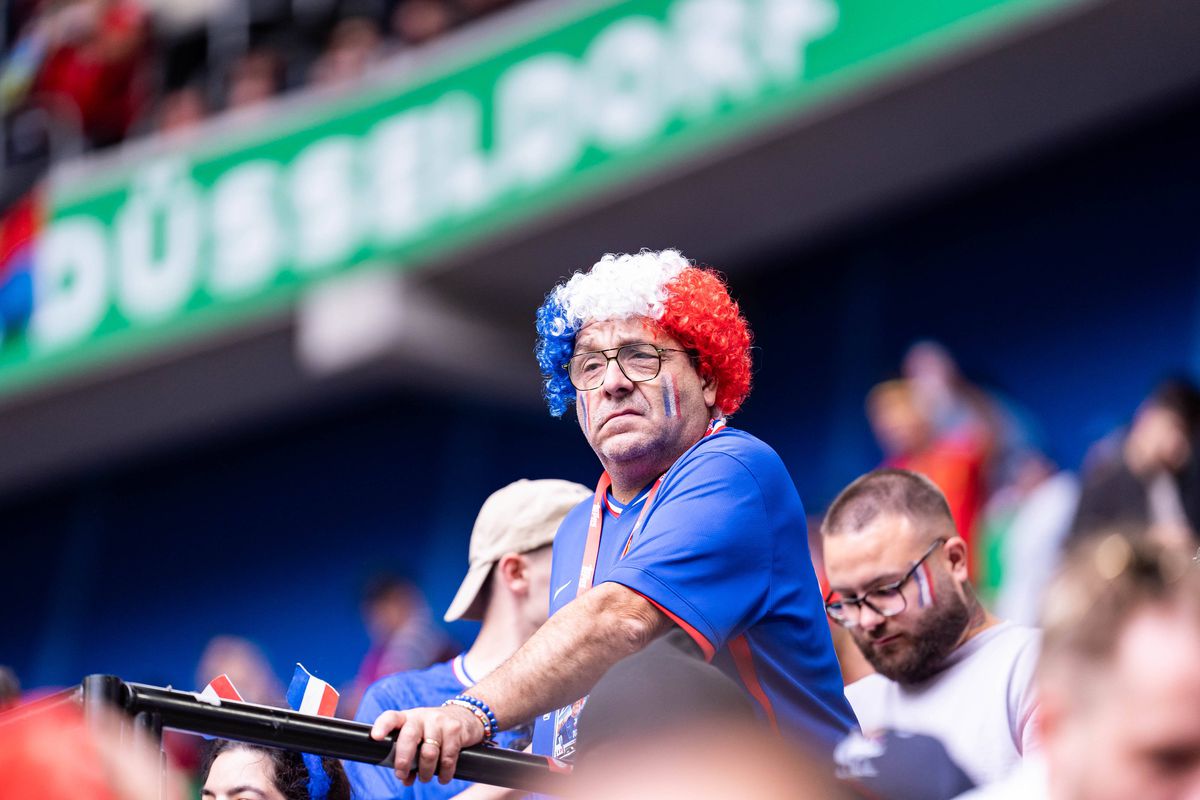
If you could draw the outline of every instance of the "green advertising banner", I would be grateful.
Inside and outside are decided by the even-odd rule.
[[[185,149],[129,164],[123,159],[78,180],[54,180],[34,265],[34,311],[28,327],[0,344],[0,390],[167,344],[286,306],[303,286],[369,264],[413,265],[611,186],[686,158],[799,112],[831,94],[844,93],[1071,0],[630,0],[606,3],[573,3],[520,40],[478,50],[467,60],[327,104],[281,111],[257,128],[229,137],[199,136]]]

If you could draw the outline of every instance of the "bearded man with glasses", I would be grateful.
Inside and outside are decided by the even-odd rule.
[[[968,552],[941,491],[923,475],[904,470],[882,468],[861,477],[845,488],[828,509],[822,528],[825,568],[830,588],[825,607],[832,621],[845,627],[876,673],[847,686],[846,692],[865,732],[898,731],[931,736],[941,741],[951,757],[976,785],[985,785],[1009,774],[1033,748],[1037,702],[1032,683],[1041,639],[1037,631],[995,618],[981,605],[967,577]]]

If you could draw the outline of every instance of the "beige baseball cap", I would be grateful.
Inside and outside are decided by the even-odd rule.
[[[522,553],[532,551],[552,543],[556,532],[567,512],[592,495],[592,491],[580,484],[558,479],[529,480],[521,479],[504,487],[490,495],[481,508],[473,527],[469,549],[469,570],[444,616],[446,622],[461,619],[480,620],[483,612],[480,593],[495,563],[507,553]]]

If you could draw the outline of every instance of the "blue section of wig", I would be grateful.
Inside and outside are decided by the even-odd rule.
[[[570,324],[563,308],[556,298],[556,292],[551,292],[537,312],[536,324],[538,339],[535,352],[543,378],[543,393],[551,415],[561,417],[574,402],[576,393],[567,374],[566,365],[573,352],[575,339],[580,326]]]

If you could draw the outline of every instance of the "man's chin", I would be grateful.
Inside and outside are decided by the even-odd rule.
[[[623,463],[637,461],[655,453],[655,442],[643,432],[630,430],[617,432],[606,436],[598,445],[598,452],[605,460],[616,463]]]
[[[911,668],[909,664],[902,636],[896,636],[878,644],[873,642],[865,649],[861,648],[864,656],[876,672],[892,680],[901,680],[906,677]]]
[[[877,651],[863,654],[876,672],[892,681],[907,685],[921,682],[931,677],[940,670],[931,660],[922,658],[920,654],[910,651],[892,653],[888,655],[882,655]]]

